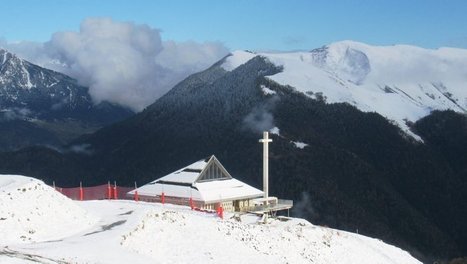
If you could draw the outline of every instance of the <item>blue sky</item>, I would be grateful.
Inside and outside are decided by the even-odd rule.
[[[138,24],[145,24],[162,30],[162,39],[180,41],[193,40],[198,42],[211,41],[220,41],[230,49],[273,50],[309,50],[338,40],[353,40],[375,45],[409,44],[430,48],[446,46],[467,48],[467,1],[461,0],[444,1],[440,0],[353,0],[318,1],[308,0],[170,0],[163,1],[123,0],[21,0],[2,0],[2,11],[0,17],[0,37],[10,42],[23,40],[45,42],[57,31],[78,31],[81,21],[88,17],[109,17],[118,21],[132,21]]]

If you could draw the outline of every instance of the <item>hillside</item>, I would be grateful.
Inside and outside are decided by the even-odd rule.
[[[2,237],[0,244],[0,263],[7,263],[159,263],[254,263],[265,261],[269,263],[373,263],[389,264],[396,263],[420,263],[406,252],[396,247],[384,243],[379,240],[347,232],[314,225],[302,219],[294,219],[284,222],[271,219],[270,224],[258,224],[259,217],[246,214],[235,220],[232,214],[227,214],[223,220],[211,214],[193,211],[187,207],[128,201],[89,201],[83,202],[71,201],[40,181],[18,175],[0,175],[0,233]]]
[[[461,109],[452,105],[452,110],[430,112],[430,109],[446,109],[443,104],[450,104],[442,98],[419,106],[404,99],[407,93],[412,98],[410,87],[419,87],[415,81],[399,92],[369,91],[367,96],[350,102],[333,99],[332,92],[350,91],[346,98],[355,98],[353,92],[377,85],[369,80],[373,71],[367,72],[366,77],[352,84],[349,77],[339,77],[344,85],[332,80],[344,70],[330,71],[316,65],[320,58],[329,66],[327,55],[334,48],[330,47],[306,53],[312,60],[307,67],[308,72],[288,71],[301,62],[300,54],[256,54],[238,51],[204,71],[187,78],[142,112],[126,120],[104,128],[93,134],[74,141],[69,147],[83,149],[84,153],[61,153],[45,148],[30,148],[10,153],[0,154],[0,171],[4,173],[21,173],[65,185],[77,186],[80,180],[89,185],[115,180],[122,184],[146,183],[204,157],[214,154],[234,177],[254,186],[261,187],[261,145],[257,143],[263,130],[271,130],[273,142],[270,147],[270,190],[273,195],[295,200],[297,205],[294,214],[315,223],[379,238],[409,251],[418,258],[427,262],[467,255],[467,219],[466,168],[467,131],[465,127],[466,118]],[[375,112],[374,108],[362,109],[363,104],[375,107],[390,102],[398,102],[383,109],[407,110],[403,116],[391,118],[391,112]],[[441,78],[447,90],[462,108],[462,92]],[[351,74],[364,66],[339,59],[337,66],[346,68]],[[287,75],[287,82],[303,78],[309,81],[310,88],[302,88],[297,84],[282,82],[278,77]],[[367,57],[372,69],[377,69],[370,52],[373,48],[369,47]],[[317,86],[321,80],[326,86]],[[399,117],[408,120],[401,123]],[[280,57],[285,63],[278,63]]]

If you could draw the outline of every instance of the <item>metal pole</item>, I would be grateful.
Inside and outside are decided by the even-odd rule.
[[[82,182],[80,181],[79,196],[80,201],[83,201],[84,197],[84,193],[82,185]]]
[[[114,182],[114,199],[118,199],[117,187],[116,182],[115,180]]]
[[[135,180],[135,188],[134,199],[137,203],[139,200],[139,198],[137,188],[137,184]]]
[[[263,179],[264,191],[265,193],[264,198],[268,198],[268,154],[268,132],[263,132],[264,141],[263,148]],[[267,205],[267,201],[266,199],[266,203]]]

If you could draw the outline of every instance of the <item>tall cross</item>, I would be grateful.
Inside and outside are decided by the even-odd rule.
[[[268,144],[273,141],[271,140],[273,139],[269,139],[267,130],[263,133],[263,139],[260,139],[259,142],[264,144],[263,145],[263,180],[264,198],[266,199],[266,203],[267,205],[268,191]]]

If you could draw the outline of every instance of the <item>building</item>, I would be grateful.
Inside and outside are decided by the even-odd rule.
[[[201,160],[149,183],[136,189],[140,200],[151,202],[162,202],[183,205],[190,205],[197,208],[208,210],[215,210],[220,204],[225,211],[247,211],[255,206],[255,199],[264,196],[264,192],[232,177],[214,155],[206,159]],[[134,196],[135,189],[127,194]]]

